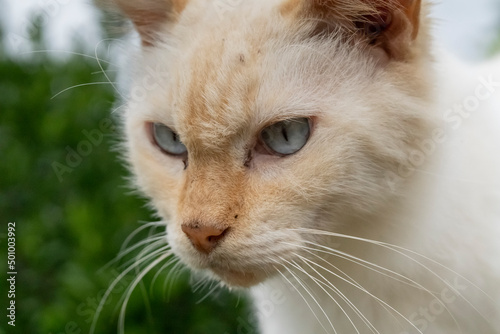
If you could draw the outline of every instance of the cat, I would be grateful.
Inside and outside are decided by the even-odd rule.
[[[260,332],[264,334],[345,333],[500,334],[500,59],[469,69],[432,44],[429,3],[418,0],[139,0],[102,0],[128,17],[137,31],[141,45],[131,61],[130,86],[126,109],[122,115],[126,156],[137,188],[144,193],[165,223],[170,250],[195,273],[216,280],[229,287],[246,289],[251,294]]]

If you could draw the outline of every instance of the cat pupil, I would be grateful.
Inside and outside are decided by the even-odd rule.
[[[305,118],[298,118],[296,119],[287,120],[276,123],[264,129],[261,133],[261,139],[272,155],[273,154],[287,156],[295,153],[302,149],[309,139],[310,129],[309,119]]]
[[[288,142],[288,138],[287,131],[284,125],[282,125],[282,134],[286,141]]]

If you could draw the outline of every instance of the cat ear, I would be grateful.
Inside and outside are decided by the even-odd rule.
[[[357,36],[361,37],[369,44],[383,49],[390,58],[402,59],[406,56],[413,41],[419,36],[421,0],[306,0],[305,10],[307,18],[315,19],[319,22],[315,33],[326,33],[331,30],[333,26],[340,26],[348,29]],[[287,0],[287,1],[297,3],[297,0]]]
[[[142,43],[145,46],[152,46],[157,38],[158,31],[169,22],[175,21],[177,17],[183,10],[188,0],[112,0],[115,5],[120,9],[123,14],[130,18],[141,37]]]

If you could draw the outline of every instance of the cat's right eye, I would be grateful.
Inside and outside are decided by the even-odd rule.
[[[297,118],[295,119],[291,119],[278,122],[262,130],[260,137],[265,146],[270,153],[276,154],[282,156],[292,155],[302,149],[306,144],[310,136],[311,127],[309,118]]]
[[[159,123],[151,123],[152,133],[154,141],[159,148],[166,153],[175,156],[182,156],[187,153],[187,149],[184,144],[180,140],[178,134],[163,124]]]

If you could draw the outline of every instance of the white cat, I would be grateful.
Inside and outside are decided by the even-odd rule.
[[[133,21],[143,43],[136,57],[127,111],[123,114],[128,159],[138,187],[147,196],[167,225],[167,239],[174,253],[192,269],[232,287],[250,288],[262,334],[348,333],[500,334],[500,60],[471,70],[434,50],[429,33],[428,5],[418,0],[213,0],[113,0],[114,4]]]

